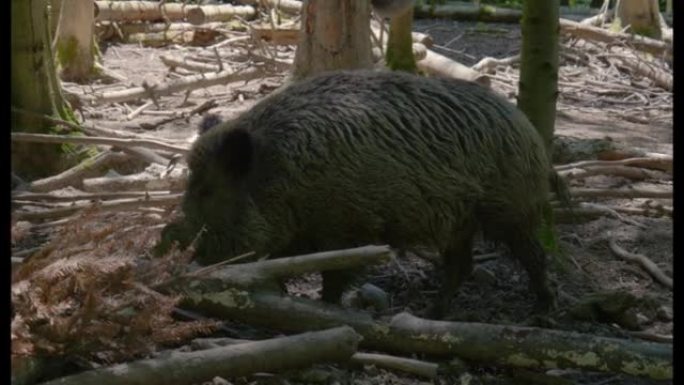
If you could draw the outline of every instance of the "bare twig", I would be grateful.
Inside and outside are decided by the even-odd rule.
[[[633,262],[639,264],[660,283],[671,289],[673,288],[673,280],[664,273],[654,262],[644,255],[631,253],[626,251],[617,244],[615,239],[611,238],[609,241],[610,248],[616,255],[629,262]]]
[[[188,152],[187,148],[172,145],[158,141],[142,139],[129,139],[105,137],[83,137],[59,135],[24,133],[11,132],[12,141],[23,142],[60,143],[107,145],[121,147],[145,147],[155,149],[180,153],[184,154]]]

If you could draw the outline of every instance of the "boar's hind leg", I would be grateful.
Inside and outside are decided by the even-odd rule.
[[[360,270],[356,269],[349,269],[347,270],[335,270],[323,271],[321,274],[323,282],[322,295],[322,300],[329,303],[339,303],[339,302],[344,291],[356,277],[360,274]]]
[[[434,305],[430,315],[435,318],[442,318],[446,313],[450,305],[452,298],[462,284],[469,276],[472,271],[473,266],[472,247],[473,243],[474,231],[466,230],[468,231],[459,231],[449,246],[442,252],[443,266],[443,280],[439,296]]]
[[[541,311],[546,311],[555,307],[555,297],[550,288],[547,279],[547,260],[545,251],[540,243],[533,234],[524,234],[513,229],[508,229],[506,242],[510,249],[513,257],[519,260],[527,272],[529,279],[530,290],[537,295],[537,308]]]

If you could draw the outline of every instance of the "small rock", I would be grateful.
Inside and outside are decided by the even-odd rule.
[[[366,283],[358,289],[343,296],[342,303],[345,306],[349,306],[365,310],[370,309],[381,312],[387,310],[389,307],[389,298],[387,293],[380,288],[370,283]]]

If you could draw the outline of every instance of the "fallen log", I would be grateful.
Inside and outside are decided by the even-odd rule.
[[[569,35],[587,40],[608,43],[622,43],[633,47],[638,50],[649,53],[656,56],[663,57],[668,59],[672,57],[672,46],[666,42],[645,37],[639,35],[616,32],[601,28],[576,22],[561,18],[559,18],[561,33]]]
[[[82,186],[82,179],[97,175],[101,175],[104,171],[117,165],[121,165],[131,162],[131,158],[124,154],[107,151],[96,155],[93,159],[88,159],[73,167],[57,175],[38,180],[28,183],[25,187],[28,191],[37,192],[44,192],[51,191],[69,186],[78,188]]]
[[[634,198],[673,199],[673,190],[657,190],[635,189],[607,189],[585,188],[574,188],[570,190],[570,195],[573,197],[591,197],[596,198],[600,197],[607,198],[623,198],[627,199]]]
[[[653,179],[654,180],[671,180],[672,176],[663,172],[630,166],[593,166],[595,167],[570,169],[557,172],[563,177],[568,180],[571,179],[581,179],[597,175],[613,175],[635,180]]]
[[[187,15],[187,11],[199,7],[195,5],[186,5],[178,3],[165,3],[161,5],[157,2],[149,1],[94,1],[94,9],[95,21],[117,21],[124,22],[147,21],[149,22],[166,20],[171,21],[183,21]]]
[[[288,13],[294,14],[298,14],[301,12],[302,2],[298,0],[239,0],[238,2],[249,5],[256,6],[254,7],[261,6],[265,3],[269,6]]]
[[[486,57],[482,59],[477,63],[471,67],[474,70],[478,71],[482,73],[493,73],[497,66],[510,66],[519,63],[520,59],[520,55],[518,54],[513,56],[505,58],[498,59],[491,57]]]
[[[205,5],[192,8],[187,11],[187,19],[191,24],[198,25],[210,22],[225,21],[229,21],[235,19],[237,17],[250,20],[258,16],[253,6],[239,6],[228,4],[224,4],[222,5]]]
[[[611,161],[599,160],[580,161],[572,164],[561,165],[554,167],[557,172],[573,169],[598,166],[600,167],[619,166],[623,165],[658,170],[672,174],[673,160],[672,156],[666,155],[659,155],[653,154],[653,156],[629,158]]]
[[[181,284],[191,286],[196,289],[203,287],[202,281],[210,282],[209,286],[215,291],[216,286],[212,283],[219,279],[222,288],[239,287],[243,288],[259,286],[263,282],[315,272],[334,270],[339,270],[388,262],[393,255],[391,249],[387,246],[367,246],[356,248],[321,252],[307,255],[281,258],[248,263],[228,265],[210,269],[208,273],[194,274],[187,275],[189,279],[197,282]],[[179,281],[175,281],[173,285],[179,285]]]
[[[158,23],[120,23],[105,21],[95,24],[95,30],[98,37],[102,41],[106,41],[113,40],[117,41],[127,39],[129,35],[136,34],[140,34],[177,31],[192,31],[200,29],[210,30],[228,27],[225,23],[216,22],[199,25],[194,25],[186,22]]]
[[[219,72],[193,75],[177,79],[166,83],[162,83],[154,86],[142,86],[121,90],[96,93],[91,97],[83,97],[93,105],[122,102],[148,97],[154,97],[163,96],[185,91],[233,82],[243,81],[247,81],[262,77],[264,73],[262,68],[251,67],[240,70],[226,70]]]
[[[130,191],[128,192],[111,192],[95,193],[79,192],[68,194],[56,194],[51,192],[45,193],[22,192],[14,193],[12,195],[12,199],[17,199],[31,201],[71,202],[83,200],[89,201],[98,200],[127,199],[125,198],[144,198],[147,196],[160,196],[169,195],[171,191]]]
[[[475,82],[487,87],[490,87],[491,81],[489,77],[464,65],[442,55],[430,50],[426,50],[426,55],[424,59],[417,62],[418,69],[428,74],[436,75],[467,80]]]
[[[522,16],[522,12],[518,10],[494,7],[490,5],[461,3],[462,4],[450,4],[434,6],[426,4],[416,5],[414,9],[414,15],[418,18],[443,18],[467,21],[493,22],[514,23],[518,23]]]
[[[361,353],[356,353],[350,358],[351,362],[363,365],[374,365],[378,367],[405,372],[428,378],[436,378],[438,373],[439,365],[434,363],[417,360],[408,358],[392,356],[383,354]]]
[[[142,33],[130,34],[122,42],[130,44],[139,44],[146,47],[163,47],[174,44],[204,47],[214,44],[222,35],[219,31],[213,30],[202,30],[198,29],[190,31],[173,31],[150,33]]]
[[[174,351],[154,358],[131,362],[89,371],[43,383],[43,385],[72,385],[80,384],[121,385],[135,384],[160,385],[172,384],[179,385],[188,385],[210,381],[215,377],[230,378],[240,377],[259,372],[274,372],[307,367],[317,363],[346,362],[356,351],[360,338],[352,328],[344,326],[322,331],[305,333],[298,335],[226,346],[191,352],[182,352]]]
[[[168,175],[162,176],[166,171],[166,167],[161,167],[156,164],[152,164],[144,171],[137,174],[118,176],[109,176],[84,179],[82,182],[82,189],[87,192],[96,193],[110,191],[171,190],[175,192],[184,190],[186,183],[185,169],[174,168]]]
[[[275,28],[260,26],[254,26],[251,30],[254,36],[258,39],[264,40],[277,45],[298,45],[300,29],[288,28]]]
[[[376,321],[367,313],[307,299],[284,296],[267,292],[250,292],[231,289],[224,291],[199,295],[191,294],[183,301],[184,305],[207,314],[293,332],[304,330],[321,329],[348,324],[364,337],[361,346],[377,350],[407,354],[423,353],[438,356],[457,356],[465,360],[523,368],[551,369],[560,368],[576,368],[585,370],[622,373],[659,379],[671,379],[673,374],[672,357],[672,345],[647,342],[640,342],[539,328],[477,323],[433,321],[418,318],[406,313],[397,314],[389,323]]]
[[[620,56],[615,57],[618,61],[617,66],[627,70],[638,75],[652,80],[655,85],[669,91],[673,91],[673,78],[672,74],[659,69],[653,65],[649,65],[649,63],[635,58],[633,60],[629,58]]]
[[[188,59],[189,58],[179,59],[174,58],[164,55],[160,55],[159,58],[170,70],[174,70],[177,68],[182,68],[193,71],[203,73],[214,72],[218,72],[220,69],[217,64],[208,64],[201,62]]]

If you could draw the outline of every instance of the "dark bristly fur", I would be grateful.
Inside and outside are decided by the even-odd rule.
[[[175,238],[188,240],[204,225],[207,230],[197,247],[197,258],[204,263],[214,262],[251,250],[276,256],[381,243],[404,249],[419,245],[439,249],[444,259],[445,280],[438,310],[444,310],[449,299],[472,269],[472,237],[481,230],[488,238],[506,243],[528,272],[531,287],[543,307],[551,306],[554,298],[546,282],[545,254],[535,237],[553,175],[541,138],[520,110],[506,100],[475,84],[451,79],[428,78],[396,72],[353,71],[324,74],[298,83],[266,99],[238,119],[213,128],[198,139],[189,156],[190,176],[183,206],[185,221],[172,227]],[[324,274],[323,299],[335,301],[344,287],[330,274]]]
[[[201,135],[207,132],[211,129],[217,126],[223,122],[220,116],[216,114],[210,113],[205,115],[204,115],[198,126],[198,133]]]

